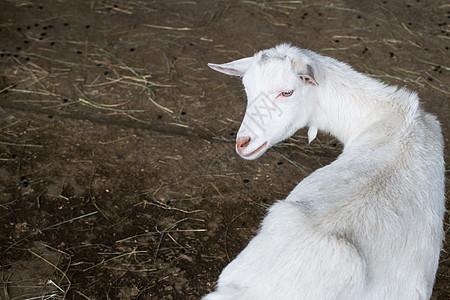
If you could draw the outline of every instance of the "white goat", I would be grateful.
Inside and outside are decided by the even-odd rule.
[[[274,48],[261,51],[250,57],[223,64],[208,64],[213,69],[229,75],[242,76],[248,101],[245,117],[237,135],[236,150],[244,159],[255,159],[276,143],[288,137],[303,126],[309,126],[308,138],[314,140],[318,129],[331,133],[345,145],[343,152],[333,163],[315,171],[298,185],[285,200],[276,202],[270,209],[258,233],[249,244],[223,271],[218,281],[217,290],[202,299],[300,299],[304,300],[341,299],[373,300],[428,299],[431,295],[443,237],[443,216],[445,208],[444,181],[443,140],[439,124],[434,116],[423,111],[416,94],[405,89],[386,85],[355,71],[346,64],[310,51],[283,44]]]

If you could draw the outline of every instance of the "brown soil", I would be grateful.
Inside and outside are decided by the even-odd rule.
[[[449,4],[443,0],[433,1],[433,6],[418,0],[400,1],[281,1],[277,2],[241,1],[180,1],[64,0],[52,1],[0,0],[0,229],[1,299],[135,299],[195,299],[211,290],[222,268],[243,249],[256,231],[268,207],[277,199],[283,199],[307,174],[334,160],[341,150],[341,145],[331,137],[323,134],[309,146],[302,130],[255,161],[244,161],[234,152],[234,138],[245,109],[244,95],[239,80],[216,73],[206,67],[207,62],[220,63],[251,55],[257,50],[288,42],[348,62],[358,70],[389,83],[407,87],[418,92],[427,110],[437,115],[442,122],[448,150],[450,76],[449,53]],[[448,299],[450,288],[450,255],[447,241],[442,254],[433,299]],[[445,231],[450,229],[448,214],[445,220]]]

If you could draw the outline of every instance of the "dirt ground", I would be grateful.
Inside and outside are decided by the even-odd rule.
[[[0,0],[0,237],[1,299],[197,299],[212,289],[222,268],[242,250],[256,231],[268,207],[277,199],[284,199],[297,183],[314,170],[333,161],[343,148],[338,142],[323,133],[309,146],[302,130],[255,161],[243,161],[234,151],[234,138],[245,109],[244,94],[239,80],[216,73],[205,66],[207,62],[221,63],[252,55],[255,51],[286,42],[346,61],[358,70],[388,83],[407,87],[418,92],[426,110],[437,115],[443,125],[447,154],[449,149],[450,39],[450,5],[445,1],[362,1],[307,0],[303,1],[188,1],[62,0],[54,1]],[[432,299],[450,299],[449,217],[445,215],[445,228],[447,235]]]

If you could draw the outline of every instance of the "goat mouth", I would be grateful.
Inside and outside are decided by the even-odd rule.
[[[259,147],[255,150],[248,154],[242,156],[246,157],[250,157],[252,156],[258,152],[265,147],[268,143],[267,141],[265,142]]]

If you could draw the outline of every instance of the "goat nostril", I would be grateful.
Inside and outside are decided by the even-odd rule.
[[[239,139],[238,139],[236,143],[237,143],[237,147],[239,151],[245,149],[249,144],[251,140],[251,138],[249,137],[244,137]]]

